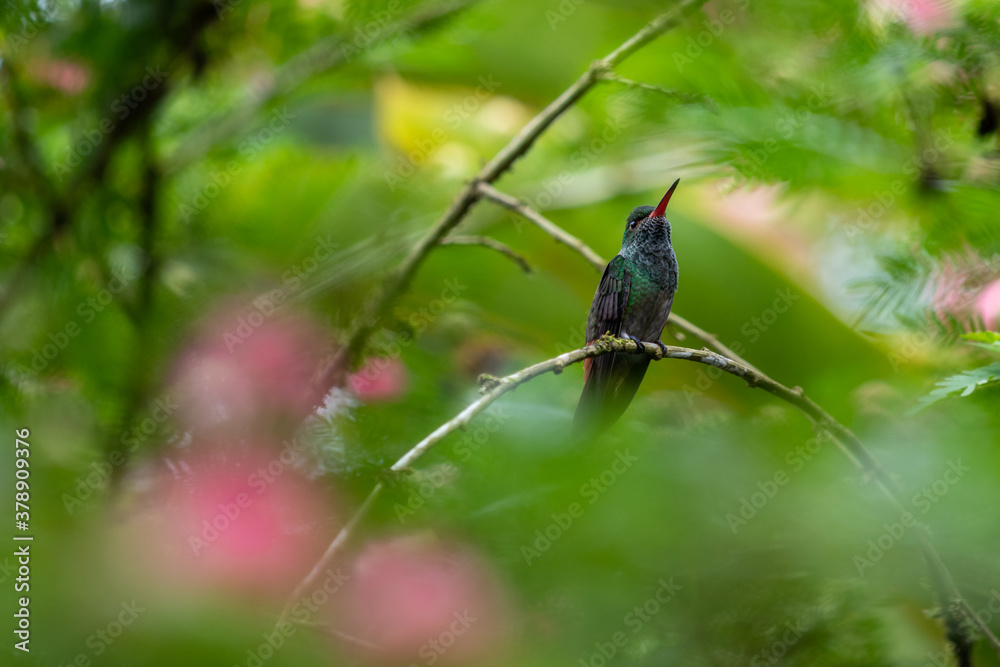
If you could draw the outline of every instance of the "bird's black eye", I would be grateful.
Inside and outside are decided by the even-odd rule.
[[[640,220],[633,220],[629,222],[629,228],[630,230],[634,230],[637,225],[639,221]]]

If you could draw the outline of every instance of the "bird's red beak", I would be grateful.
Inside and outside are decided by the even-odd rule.
[[[661,217],[665,216],[665,211],[673,193],[679,183],[680,179],[678,178],[668,190],[655,209],[649,217],[653,218]]]

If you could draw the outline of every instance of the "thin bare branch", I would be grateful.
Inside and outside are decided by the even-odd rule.
[[[478,245],[492,249],[506,256],[512,260],[526,273],[532,273],[532,268],[526,258],[498,240],[483,236],[465,235],[451,235],[442,241],[440,245]]]
[[[598,272],[603,271],[606,263],[598,254],[583,242],[543,216],[539,213],[525,204],[484,182],[479,182],[477,188],[480,195],[520,215],[535,224],[557,241],[566,245],[578,252],[591,263]]]
[[[969,623],[974,626],[987,640],[996,653],[1000,656],[1000,639],[995,635],[978,614],[964,598],[959,600],[961,605],[963,614],[965,615]]]
[[[359,523],[365,518],[383,489],[383,483],[377,483],[361,505],[338,533],[319,560],[309,573],[300,583],[292,593],[276,624],[279,627],[287,621],[294,603],[310,592],[311,589],[333,559],[341,551]]]
[[[622,77],[612,72],[603,72],[598,76],[602,80],[613,82],[630,87],[653,92],[685,102],[698,103],[705,103],[714,113],[718,113],[718,109],[713,99],[708,95],[692,93],[678,90],[668,89]]]

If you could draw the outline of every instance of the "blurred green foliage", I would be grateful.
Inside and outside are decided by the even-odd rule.
[[[8,0],[0,10],[4,100],[0,134],[0,433],[31,428],[34,642],[30,657],[4,647],[26,664],[63,665],[84,653],[96,664],[244,664],[277,612],[227,597],[148,601],[138,622],[98,656],[88,639],[137,594],[103,537],[141,492],[107,479],[72,513],[63,501],[154,404],[199,323],[226,303],[250,313],[255,295],[284,285],[293,304],[339,341],[371,292],[430,227],[469,177],[585,69],[670,5],[654,2],[488,0],[459,7],[406,0]],[[859,435],[896,479],[913,514],[927,525],[969,602],[996,632],[1000,471],[995,352],[970,345],[959,334],[996,328],[1000,302],[988,292],[1000,277],[998,110],[1000,103],[1000,5],[985,0],[901,2],[713,0],[619,67],[620,76],[686,94],[679,98],[605,81],[584,97],[498,183],[610,259],[617,251],[625,215],[683,176],[670,213],[681,278],[674,308],[786,385],[798,386]],[[491,561],[513,602],[518,630],[501,661],[524,665],[947,665],[935,598],[911,536],[888,540],[900,513],[791,407],[695,364],[655,363],[634,405],[615,429],[581,449],[566,437],[583,376],[578,367],[528,383],[500,401],[494,412],[438,445],[412,474],[393,479],[351,548],[383,535],[431,531],[473,544]],[[506,211],[481,202],[458,231],[493,237],[526,256],[534,271],[528,275],[500,254],[473,245],[435,248],[367,353],[390,356],[401,332],[416,336],[400,350],[407,386],[391,400],[363,402],[315,431],[322,482],[352,509],[395,459],[476,397],[477,373],[504,374],[578,346],[597,275],[581,257]],[[301,629],[267,664],[341,664],[351,660],[315,629]],[[133,453],[127,471],[174,451],[184,431],[169,419]],[[634,633],[626,615],[654,595],[663,579],[682,588]],[[426,473],[444,466],[454,474],[410,512],[403,512]],[[638,460],[595,495],[591,484],[625,453]],[[0,498],[13,497],[13,453],[0,456]],[[585,507],[569,528],[551,527],[573,502]],[[610,660],[600,650],[620,630],[629,638]],[[914,415],[909,411],[948,375],[936,401]],[[439,313],[427,310],[451,285],[461,288]],[[974,664],[999,664],[982,640]],[[316,260],[322,243],[335,247],[330,259]],[[969,470],[947,484],[956,461]],[[1,570],[5,600],[14,580]]]

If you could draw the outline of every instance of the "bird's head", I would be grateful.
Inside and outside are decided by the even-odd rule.
[[[623,251],[644,246],[650,242],[661,241],[670,241],[670,224],[665,215],[665,211],[671,197],[678,184],[680,179],[677,179],[669,189],[656,207],[648,206],[640,206],[634,209],[627,218],[622,244]]]

